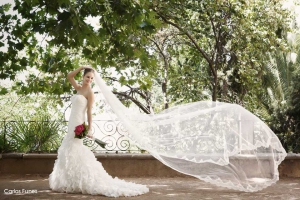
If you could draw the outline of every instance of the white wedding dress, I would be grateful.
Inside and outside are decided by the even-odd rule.
[[[256,192],[276,183],[279,179],[278,167],[285,158],[287,154],[278,138],[268,126],[256,116],[241,106],[222,102],[202,101],[175,106],[155,114],[145,114],[134,112],[123,105],[96,71],[94,80],[103,98],[105,111],[110,114],[112,120],[121,122],[127,131],[126,136],[138,146],[169,167],[179,172],[186,174],[215,185],[245,192]],[[74,127],[84,122],[87,102],[84,96],[76,95],[72,99],[73,106],[69,123],[69,129],[58,152],[58,158],[49,179],[51,188],[56,191],[65,192],[80,192],[86,194],[100,194],[111,197],[124,196],[134,196],[148,192],[148,187],[115,179],[108,175],[89,149],[83,145],[82,140],[74,139]]]
[[[72,104],[72,108],[68,127],[68,131],[63,140],[62,144],[58,150],[58,157],[55,162],[53,171],[49,177],[49,183],[50,187],[53,191],[71,193],[78,193],[96,195],[102,195],[110,197],[129,196],[137,196],[148,192],[150,190],[144,185],[142,185],[124,181],[117,178],[112,178],[105,170],[100,162],[99,163],[89,148],[83,145],[83,139],[74,138],[74,131],[76,126],[81,124],[85,121],[85,117],[87,105],[87,99],[81,95],[75,95],[71,98]]]

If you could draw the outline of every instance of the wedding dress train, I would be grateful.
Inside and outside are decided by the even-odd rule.
[[[95,83],[99,88],[105,102],[106,111],[111,114],[112,120],[120,121],[128,131],[126,136],[142,149],[146,150],[164,164],[177,171],[216,185],[240,191],[253,192],[261,190],[279,181],[278,165],[286,158],[286,152],[278,138],[264,122],[250,112],[239,105],[220,102],[202,101],[181,105],[167,109],[160,113],[150,115],[132,112],[121,103],[97,72],[95,72]],[[148,192],[148,187],[123,181],[108,175],[89,149],[82,144],[82,140],[74,139],[74,130],[76,125],[83,124],[87,101],[82,95],[76,95],[71,98],[73,103],[68,133],[65,137],[58,152],[58,158],[55,163],[54,169],[49,179],[52,190],[64,192],[81,192],[85,194],[101,194],[112,197],[123,196],[133,196]]]
[[[82,124],[85,120],[85,116],[87,105],[87,99],[81,95],[75,95],[71,98],[72,104],[72,108],[68,128],[68,132],[64,138],[60,147],[58,150],[58,157],[55,162],[53,171],[49,177],[49,182],[50,188],[54,191],[70,193],[78,193],[96,195],[102,195],[110,197],[129,196],[137,196],[148,192],[149,190],[146,186],[129,182],[116,178],[112,178],[105,170],[100,162],[99,163],[89,148],[83,145],[83,139],[74,138],[74,131],[76,126]]]
[[[253,192],[261,190],[275,183],[279,180],[278,166],[286,158],[286,152],[278,138],[264,122],[240,105],[221,102],[205,101],[196,102],[175,106],[155,114],[145,114],[133,111],[124,106],[116,96],[111,91],[99,74],[96,71],[94,79],[96,84],[99,88],[105,102],[106,112],[110,113],[113,120],[121,121],[122,125],[128,130],[126,136],[142,149],[146,150],[153,156],[164,164],[177,171],[216,185],[246,192]]]

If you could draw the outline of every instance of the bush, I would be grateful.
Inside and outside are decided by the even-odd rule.
[[[33,121],[24,121],[21,117],[16,121],[9,121],[1,123],[0,132],[1,130],[0,136],[1,152],[50,152],[57,151],[61,143],[62,138],[61,133],[64,126],[63,126],[62,122],[56,121],[50,121],[50,117],[46,116],[42,116],[39,120]]]

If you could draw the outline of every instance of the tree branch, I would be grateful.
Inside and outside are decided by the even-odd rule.
[[[140,92],[138,88],[132,88],[130,85],[126,84],[126,86],[130,88],[130,90],[138,94],[144,99],[146,100],[147,98],[147,96],[141,92]],[[104,77],[106,78],[116,82],[117,82],[119,81],[115,78],[109,77]]]
[[[149,109],[146,107],[140,102],[133,97],[127,94],[122,92],[118,92],[114,91],[113,93],[120,96],[125,97],[125,98],[130,100],[134,103],[141,109],[146,113],[149,114],[151,113]]]
[[[210,68],[212,72],[215,77],[217,76],[217,74],[214,68],[213,69],[213,65],[214,65],[212,61],[201,47],[200,47],[189,33],[181,28],[180,26],[172,22],[167,19],[160,13],[154,8],[152,8],[157,14],[160,18],[161,17],[164,22],[171,25],[175,27],[186,35],[192,42],[196,48],[203,56],[209,64]]]

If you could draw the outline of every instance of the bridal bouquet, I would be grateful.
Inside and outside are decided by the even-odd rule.
[[[86,135],[87,137],[88,131],[88,127],[85,123],[84,121],[84,123],[77,126],[76,126],[74,131],[75,133],[75,138],[77,138],[81,139],[85,137]]]
[[[87,136],[88,134],[88,127],[85,123],[84,121],[84,123],[77,126],[76,126],[74,131],[75,133],[75,138],[77,138],[81,139]],[[105,148],[106,143],[92,136],[92,138],[91,139],[95,141],[100,147]]]

